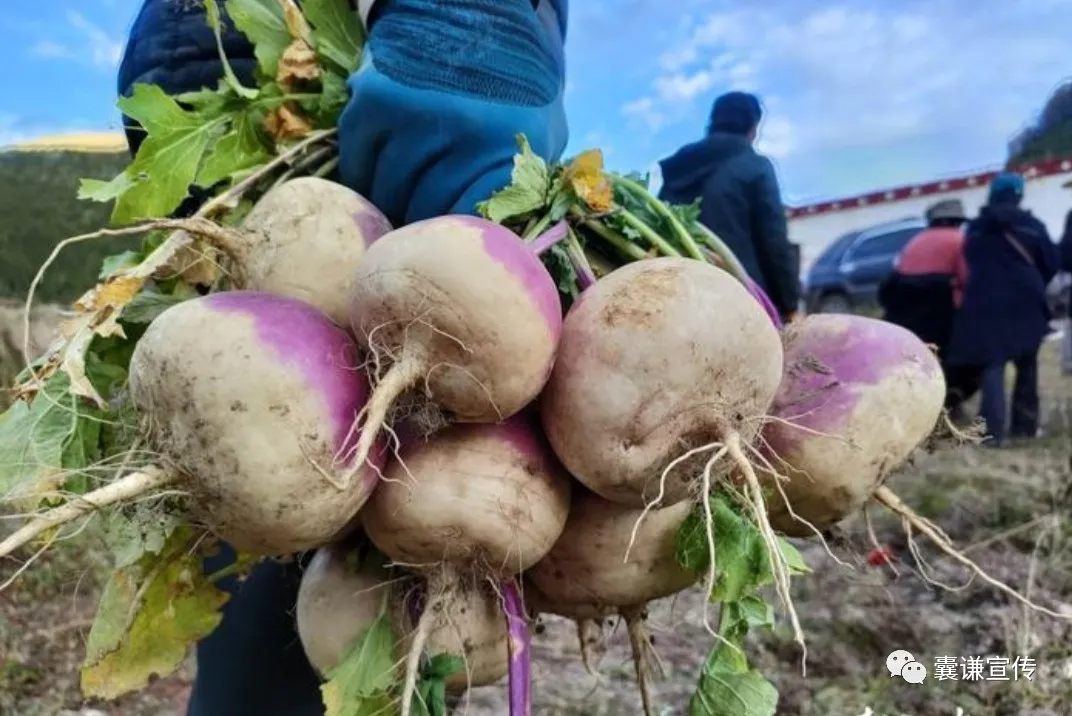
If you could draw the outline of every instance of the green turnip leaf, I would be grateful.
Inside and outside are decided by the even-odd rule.
[[[303,13],[313,29],[313,45],[320,56],[331,62],[348,75],[358,68],[360,63],[365,39],[365,33],[357,15],[350,9],[346,0],[304,0],[301,5]]]
[[[336,667],[327,674],[328,679],[321,687],[322,697],[325,708],[325,716],[382,716],[389,713],[394,699],[391,691],[396,684],[395,634],[384,609],[379,617],[367,628]]]
[[[287,27],[283,11],[278,0],[227,0],[225,4],[226,12],[238,30],[243,33],[253,45],[259,68],[264,77],[272,78],[276,76],[280,57],[292,39]]]
[[[690,701],[689,716],[773,716],[777,708],[778,696],[776,688],[755,669],[742,664],[733,657],[737,653],[729,646],[720,643],[712,649],[702,669],[698,686]]]
[[[520,217],[543,208],[548,202],[551,185],[551,175],[545,161],[533,152],[527,140],[523,135],[518,135],[518,142],[521,152],[515,155],[510,185],[496,193],[488,200],[478,204],[478,209],[485,218],[496,223],[503,223],[510,219]]]

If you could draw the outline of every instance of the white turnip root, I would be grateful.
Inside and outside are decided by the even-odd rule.
[[[296,626],[304,651],[312,665],[323,678],[339,664],[363,633],[374,623],[392,594],[391,585],[386,572],[379,567],[362,563],[360,551],[344,543],[335,543],[318,549],[303,572],[295,607]]]
[[[289,554],[327,544],[347,528],[378,482],[378,468],[386,454],[381,444],[356,479],[343,486],[334,473],[352,470],[346,459],[354,444],[352,426],[368,395],[368,385],[359,368],[358,348],[345,332],[321,312],[299,300],[258,292],[237,291],[211,294],[178,303],[154,319],[137,345],[130,363],[130,394],[150,446],[160,455],[160,467],[128,475],[36,518],[0,546],[0,554],[6,554],[41,532],[105,506],[175,482],[191,492],[194,515],[237,550],[260,554]]]
[[[619,268],[582,293],[566,317],[554,370],[541,398],[542,423],[552,446],[568,470],[591,490],[608,500],[635,507],[674,504],[696,493],[707,456],[689,451],[716,443],[737,448],[753,439],[776,390],[782,373],[782,349],[778,333],[761,306],[741,283],[716,266],[685,258],[658,258],[639,261]]]
[[[270,190],[256,204],[242,222],[241,233],[245,238],[235,259],[241,264],[245,288],[301,299],[317,307],[341,326],[348,326],[353,285],[358,268],[369,245],[393,229],[387,219],[373,204],[343,185],[316,177],[299,177],[287,181]]]
[[[488,580],[502,585],[511,632],[511,656],[517,667],[511,674],[511,701],[520,707],[528,701],[528,634],[522,606],[514,593],[513,577],[536,563],[552,548],[566,524],[570,502],[570,481],[546,444],[534,416],[528,410],[500,423],[451,425],[428,440],[403,445],[398,458],[386,467],[384,480],[362,512],[362,524],[370,540],[394,562],[428,577],[428,601],[411,646],[403,697],[403,715],[409,712],[421,649],[442,603],[449,603],[460,588]]]
[[[890,322],[860,316],[819,314],[808,316],[788,326],[784,332],[785,374],[771,409],[771,421],[763,428],[760,444],[772,467],[789,479],[775,479],[765,471],[765,482],[784,493],[771,498],[768,507],[772,527],[788,535],[804,537],[826,529],[862,507],[893,469],[897,469],[934,429],[941,415],[946,391],[942,368],[931,350],[911,332]]]
[[[353,331],[381,368],[363,423],[364,430],[355,455],[359,465],[388,417],[390,408],[402,394],[421,384],[426,398],[454,422],[492,422],[513,416],[537,396],[551,370],[561,328],[561,304],[555,283],[532,248],[506,228],[476,217],[448,216],[420,221],[387,234],[369,248],[357,272],[351,320]]]

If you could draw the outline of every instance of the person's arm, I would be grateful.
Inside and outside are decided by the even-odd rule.
[[[1063,271],[1072,272],[1072,210],[1070,210],[1067,215],[1063,234],[1059,246],[1061,257],[1061,267]]]
[[[1037,219],[1033,217],[1031,229],[1035,243],[1035,250],[1034,250],[1036,266],[1042,278],[1044,283],[1048,285],[1060,270],[1061,258],[1059,249],[1051,238],[1045,225]]]
[[[773,165],[766,157],[760,157],[761,169],[754,186],[752,213],[752,224],[754,228],[754,238],[759,264],[772,301],[784,317],[789,317],[798,310],[800,287],[793,248],[789,242],[787,222]]]

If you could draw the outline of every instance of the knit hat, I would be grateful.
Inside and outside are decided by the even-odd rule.
[[[1017,203],[1022,199],[1024,191],[1024,181],[1021,175],[1013,172],[1003,172],[996,175],[990,184],[989,193],[989,201],[999,203]]]
[[[963,204],[959,199],[949,199],[935,203],[925,211],[925,218],[929,222],[941,219],[962,221],[966,220],[965,212]]]
[[[757,127],[762,116],[761,104],[756,96],[748,93],[734,91],[722,95],[716,99],[713,105],[710,117],[709,132],[724,132],[732,134],[744,135]]]

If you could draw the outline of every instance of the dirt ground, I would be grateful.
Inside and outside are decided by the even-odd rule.
[[[796,581],[794,596],[808,642],[807,676],[801,674],[800,654],[783,622],[777,632],[752,640],[752,659],[780,690],[779,716],[1067,716],[1072,710],[1072,622],[1034,613],[967,573],[920,538],[918,562],[898,521],[874,508],[871,519],[876,538],[899,556],[895,567],[870,565],[865,557],[873,547],[864,518],[854,520],[829,550],[815,541],[797,542],[814,573]],[[1031,599],[1072,618],[1072,554],[1069,529],[1072,434],[1072,376],[1061,376],[1054,342],[1046,346],[1041,374],[1046,434],[1038,440],[998,451],[972,447],[923,455],[888,483],[915,509],[941,526],[987,572],[1029,594]],[[0,716],[181,716],[192,669],[155,683],[143,693],[110,704],[84,704],[78,695],[78,666],[106,563],[93,542],[61,549],[20,579],[17,587],[0,594]],[[535,713],[568,716],[596,716],[641,713],[623,628],[611,633],[595,679],[582,668],[573,624],[545,618],[535,642]],[[684,714],[700,663],[713,641],[701,626],[702,594],[696,589],[652,606],[650,619],[667,677],[653,687],[661,715]],[[937,657],[1034,658],[1035,672],[1007,680],[937,680],[933,672]],[[906,649],[933,674],[917,686],[888,675],[885,656],[895,649]],[[473,691],[466,710],[472,716],[506,713],[504,688],[488,687]],[[13,573],[17,562],[0,563],[0,583]],[[946,588],[934,587],[919,576],[920,567]]]

